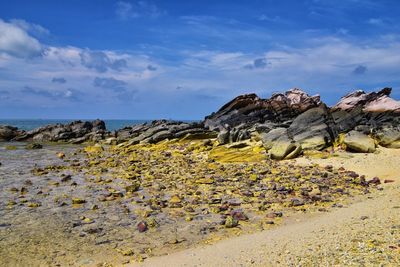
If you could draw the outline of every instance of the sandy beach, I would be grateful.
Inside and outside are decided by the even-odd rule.
[[[400,262],[400,157],[400,150],[383,148],[381,146],[375,154],[353,154],[342,152],[339,157],[334,157],[327,159],[312,159],[304,157],[294,160],[298,165],[309,164],[332,165],[356,171],[371,178],[376,176],[380,178],[382,182],[386,179],[395,181],[379,187],[383,189],[367,195],[352,199],[350,204],[346,204],[327,213],[300,215],[288,220],[282,225],[274,229],[222,241],[215,244],[191,249],[161,257],[148,259],[142,264],[133,264],[132,266],[274,266],[350,266],[398,266]]]

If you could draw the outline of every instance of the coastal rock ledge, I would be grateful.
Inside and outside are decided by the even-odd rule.
[[[155,143],[168,139],[212,139],[216,145],[225,145],[232,148],[232,143],[241,142],[237,146],[243,145],[243,140],[260,141],[271,158],[279,160],[297,157],[308,150],[318,151],[337,148],[363,153],[373,153],[378,145],[390,148],[400,148],[400,102],[390,98],[392,88],[385,88],[377,92],[367,93],[361,90],[345,95],[334,107],[329,107],[322,102],[319,95],[311,96],[299,89],[295,88],[283,93],[274,94],[268,99],[263,99],[254,94],[249,94],[238,96],[221,107],[218,111],[206,116],[202,122],[183,122],[162,120],[126,127],[113,132],[108,132],[103,121],[97,120],[90,122],[76,121],[65,125],[61,124],[49,125],[30,131],[23,131],[11,126],[0,126],[0,141],[66,142],[74,143],[93,142],[102,142],[108,144],[118,144],[124,142],[131,144],[146,143]]]

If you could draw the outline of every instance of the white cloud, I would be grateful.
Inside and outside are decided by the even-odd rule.
[[[12,23],[8,23],[0,19],[0,53],[5,53],[9,55],[24,58],[29,58],[41,55],[43,48],[39,41],[31,36],[22,28]]]
[[[11,23],[16,26],[32,34],[37,36],[48,35],[50,34],[49,30],[45,28],[40,25],[32,23],[30,23],[24,20],[20,19],[11,19],[10,22]]]

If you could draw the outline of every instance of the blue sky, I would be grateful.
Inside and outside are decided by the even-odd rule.
[[[141,119],[169,118],[176,119],[200,119],[239,94],[254,92],[263,97],[296,87],[313,94],[320,93],[323,100],[333,105],[342,95],[359,88],[369,91],[388,86],[393,88],[393,97],[400,99],[400,2],[396,0],[344,0],[230,1],[148,1],[142,0],[104,1],[46,1],[42,0],[30,1],[0,1],[0,118],[68,118]]]

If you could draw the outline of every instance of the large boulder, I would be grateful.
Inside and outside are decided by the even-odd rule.
[[[276,160],[291,159],[297,157],[302,152],[302,148],[300,144],[294,141],[287,138],[283,137],[274,142],[271,149],[269,150],[269,154],[271,158]]]
[[[374,136],[377,140],[379,144],[379,145],[390,148],[400,148],[400,124],[396,125],[398,126],[392,125],[386,125],[377,129],[375,132]]]
[[[274,145],[274,143],[281,138],[284,137],[287,139],[288,139],[287,132],[287,128],[278,128],[271,130],[268,132],[264,132],[260,133],[260,137],[264,147],[265,147],[266,150],[270,150]]]
[[[360,132],[356,131],[349,131],[345,136],[343,141],[346,146],[347,149],[354,152],[368,153],[372,153],[375,152],[376,148],[374,139]]]
[[[335,127],[333,119],[330,114],[328,108],[323,103],[319,106],[308,110],[296,117],[288,129],[288,135],[293,138],[293,140],[301,144],[301,145],[304,150],[311,149],[320,150],[332,144],[335,139],[337,134],[334,129]]]

